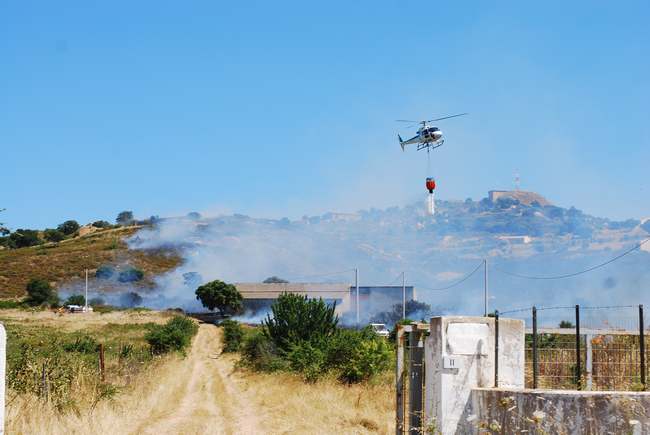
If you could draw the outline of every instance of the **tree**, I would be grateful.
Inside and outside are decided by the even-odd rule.
[[[0,222],[0,236],[5,236],[9,234],[10,233],[9,229],[4,226],[4,223]],[[0,209],[0,213],[1,212],[5,211],[5,209]]]
[[[65,303],[67,305],[77,305],[81,306],[85,305],[86,300],[85,299],[84,295],[80,294],[75,294],[77,295],[72,295],[68,297]]]
[[[278,277],[276,276],[271,276],[263,281],[263,283],[269,284],[270,283],[288,283],[290,282],[286,280]]]
[[[26,287],[27,295],[25,302],[31,306],[38,306],[44,304],[57,305],[59,300],[57,292],[50,285],[46,280],[40,279],[31,279]]]
[[[335,304],[329,305],[321,299],[310,299],[305,295],[284,293],[272,304],[272,317],[269,313],[263,323],[264,327],[264,334],[280,349],[285,352],[290,351],[293,346],[303,342],[308,342],[317,345],[330,337],[336,332],[338,317],[335,313]]]
[[[134,219],[133,212],[131,211],[123,211],[118,214],[118,215],[116,219],[117,224],[122,225],[129,225],[133,223]]]
[[[136,292],[130,292],[120,295],[120,305],[124,307],[130,308],[135,307],[141,305],[143,300],[141,296]]]
[[[576,327],[571,322],[566,320],[562,320],[559,324],[559,328],[566,329],[570,329]]]
[[[242,302],[243,298],[241,294],[234,285],[218,280],[214,280],[198,287],[195,292],[197,300],[201,302],[203,306],[212,311],[216,309],[225,314],[235,314],[241,311],[243,306]]]
[[[75,232],[79,230],[80,226],[77,221],[73,220],[67,220],[58,226],[57,229],[58,230],[67,236],[74,234]]]
[[[42,243],[42,242],[38,235],[38,231],[34,230],[22,229],[18,229],[9,235],[8,246],[12,248],[20,248],[34,246]]]
[[[45,239],[50,242],[58,242],[62,241],[65,237],[64,233],[57,229],[46,229],[43,234]]]
[[[119,273],[118,277],[118,281],[122,283],[134,282],[142,280],[144,276],[144,272],[141,270],[133,267],[129,267]]]
[[[113,267],[106,265],[102,265],[97,269],[95,273],[95,277],[99,279],[109,279],[113,276],[115,271]]]
[[[101,229],[110,227],[111,224],[108,222],[104,220],[99,220],[92,223],[93,228],[94,227],[99,228]]]

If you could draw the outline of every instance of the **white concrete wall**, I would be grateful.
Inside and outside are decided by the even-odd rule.
[[[449,316],[432,318],[430,324],[430,334],[425,343],[425,423],[444,435],[457,433],[459,422],[467,406],[471,391],[474,387],[493,387],[495,369],[494,318],[480,317]],[[499,319],[499,386],[513,388],[524,388],[524,324],[522,320],[508,319]],[[444,368],[444,361],[456,368]]]

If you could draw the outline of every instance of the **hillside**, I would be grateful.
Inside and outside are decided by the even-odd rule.
[[[228,281],[260,281],[273,274],[292,281],[353,282],[352,268],[360,268],[362,285],[398,283],[402,271],[406,272],[407,282],[418,287],[418,297],[445,311],[479,312],[482,307],[482,272],[449,291],[437,291],[452,284],[476,268],[487,257],[490,263],[491,299],[499,309],[536,303],[642,302],[641,286],[650,279],[647,263],[650,253],[636,252],[613,265],[570,280],[550,281],[524,281],[499,272],[503,270],[531,275],[545,275],[573,272],[607,260],[649,236],[648,227],[637,220],[615,221],[586,214],[575,208],[565,208],[533,202],[530,206],[510,197],[495,201],[485,198],[479,201],[437,201],[436,216],[427,216],[422,203],[384,209],[362,210],[356,213],[330,213],[298,219],[262,219],[236,214],[203,219],[177,218],[162,219],[156,226],[142,230],[128,241],[130,248],[143,251],[174,247],[184,260],[180,267],[160,277],[147,302],[153,306],[182,306],[198,308],[192,293],[197,283],[219,278]]]
[[[143,280],[132,284],[141,289],[152,289],[154,277],[179,265],[181,259],[171,252],[164,250],[152,250],[148,252],[129,250],[123,239],[136,233],[141,227],[133,226],[99,231],[56,243],[48,243],[32,247],[17,249],[0,249],[0,298],[11,298],[24,296],[26,283],[33,278],[45,279],[61,289],[65,286],[80,286],[84,278],[84,269],[89,269],[89,274],[92,278],[96,269],[103,265],[118,265],[122,267],[129,264],[146,272]]]
[[[401,272],[406,272],[407,284],[417,286],[418,298],[445,312],[480,312],[482,308],[483,273],[477,273],[451,290],[441,291],[475,269],[485,258],[489,259],[491,304],[501,310],[522,305],[557,303],[644,303],[642,290],[650,278],[648,263],[650,252],[638,251],[605,268],[568,280],[522,280],[499,271],[503,270],[528,275],[548,275],[574,272],[610,259],[644,239],[650,234],[650,221],[615,221],[586,214],[575,208],[564,208],[532,201],[529,205],[511,197],[502,197],[493,202],[489,197],[478,201],[437,201],[436,216],[427,215],[422,203],[384,209],[361,210],[355,213],[327,213],[295,220],[255,218],[239,214],[210,217],[190,216],[157,220],[154,225],[104,230],[55,244],[0,251],[0,286],[2,297],[21,296],[29,278],[40,277],[56,283],[62,294],[83,290],[83,268],[91,268],[91,290],[113,303],[120,292],[136,291],[143,296],[145,305],[156,308],[179,307],[199,309],[193,293],[198,284],[214,279],[259,282],[273,274],[292,281],[353,282],[353,267],[361,269],[361,285],[398,283]],[[110,265],[119,270],[132,266],[145,271],[144,280],[133,283],[93,279],[94,270],[101,265]],[[377,299],[363,314],[387,308]]]

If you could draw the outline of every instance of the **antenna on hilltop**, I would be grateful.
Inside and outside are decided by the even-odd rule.
[[[520,176],[517,170],[514,175],[514,178],[515,190],[518,191],[520,190]]]

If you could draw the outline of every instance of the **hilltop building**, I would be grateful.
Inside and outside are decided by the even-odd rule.
[[[522,204],[530,206],[532,203],[537,202],[541,206],[547,206],[552,205],[551,202],[538,193],[526,191],[521,191],[517,190],[513,191],[497,190],[492,190],[488,192],[488,197],[491,202],[496,202],[500,199],[511,199],[518,200]]]

